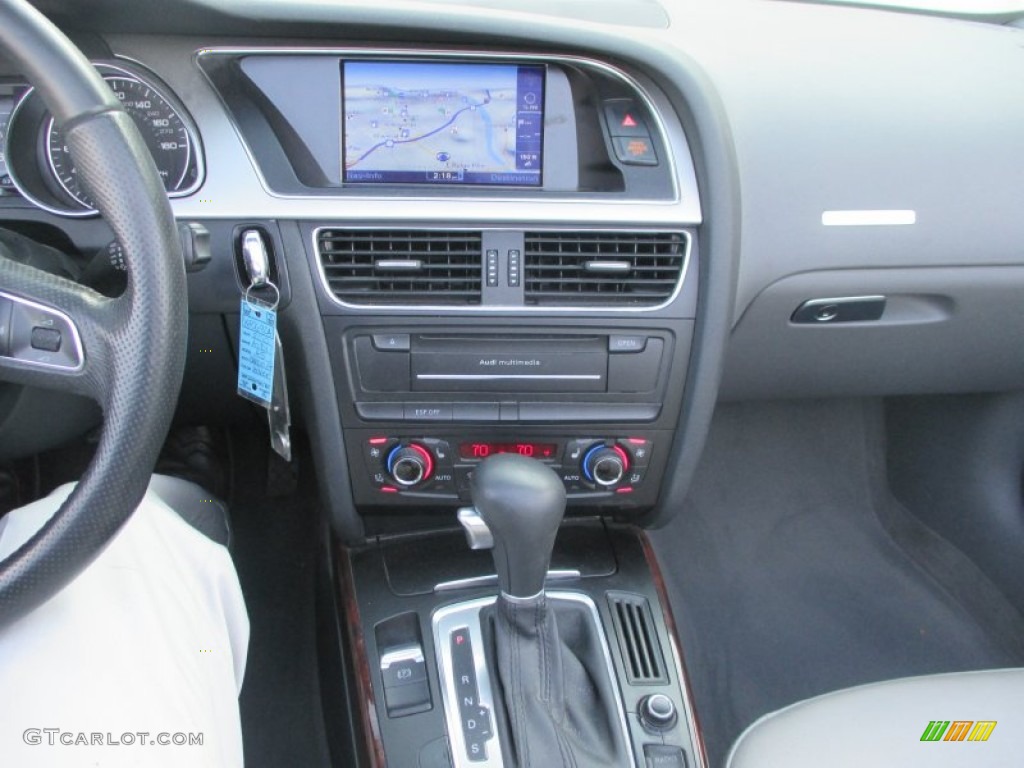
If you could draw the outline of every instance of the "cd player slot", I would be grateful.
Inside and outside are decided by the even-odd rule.
[[[622,402],[615,396],[633,396],[637,402],[654,402],[668,362],[667,337],[658,333],[553,335],[471,334],[417,334],[404,331],[360,333],[350,337],[355,373],[353,401],[364,403],[393,395],[404,401],[430,400],[433,395],[446,401],[452,396],[470,402],[474,395],[487,402],[544,400],[539,395],[583,396],[591,402]]]
[[[590,337],[523,339],[503,337],[414,337],[411,353],[411,389],[415,392],[455,392],[471,390],[481,392],[607,392],[608,352],[605,337]]]

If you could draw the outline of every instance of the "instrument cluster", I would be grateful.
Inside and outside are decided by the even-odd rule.
[[[8,98],[6,110],[0,102],[0,174],[8,191],[17,193],[44,210],[60,215],[81,217],[95,215],[96,210],[79,176],[61,130],[34,89],[28,88],[23,93]],[[97,69],[121,102],[127,114],[132,117],[152,157],[169,196],[178,197],[193,194],[202,183],[204,170],[202,151],[195,126],[184,107],[168,88],[151,73],[129,62],[119,60],[115,62],[94,62]]]

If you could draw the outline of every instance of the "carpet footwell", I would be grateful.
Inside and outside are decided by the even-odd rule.
[[[907,514],[889,494],[885,481],[881,404],[876,401],[825,401],[724,405],[716,414],[706,451],[685,508],[664,528],[650,533],[670,591],[711,763],[720,766],[733,739],[751,722],[766,712],[830,690],[894,677],[1024,664],[1024,619],[963,554]]]

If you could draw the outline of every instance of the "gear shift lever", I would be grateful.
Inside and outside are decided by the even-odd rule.
[[[493,556],[501,590],[504,595],[515,598],[530,598],[542,593],[556,534],[565,512],[566,496],[562,481],[554,471],[539,461],[514,454],[500,454],[484,460],[474,473],[471,482],[471,497],[477,511],[490,530],[493,538]]]
[[[551,468],[536,460],[514,454],[501,454],[485,459],[474,472],[470,487],[475,510],[459,511],[472,546],[484,546],[488,538],[479,528],[482,519],[493,542],[493,557],[501,591],[489,616],[492,638],[488,651],[502,692],[497,714],[508,766],[586,766],[590,768],[616,768],[633,764],[626,739],[617,691],[601,651],[599,629],[581,603],[547,596],[544,585],[556,536],[565,511],[566,495],[562,480]]]

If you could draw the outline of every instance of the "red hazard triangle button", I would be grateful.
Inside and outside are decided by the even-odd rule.
[[[610,134],[614,137],[624,136],[649,138],[650,134],[643,111],[632,99],[611,99],[604,102],[605,115]]]

